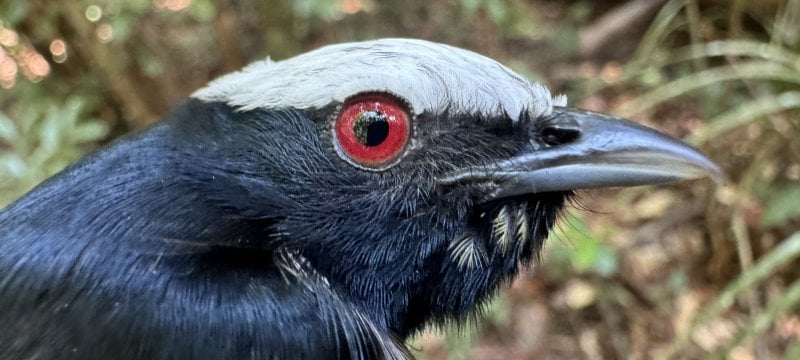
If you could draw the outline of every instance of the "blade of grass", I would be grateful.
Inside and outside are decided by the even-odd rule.
[[[620,115],[628,117],[655,106],[665,101],[687,93],[716,83],[733,80],[753,79],[783,81],[791,83],[800,84],[800,72],[769,62],[756,61],[748,63],[718,67],[684,76],[661,86],[633,100],[620,109]]]
[[[760,58],[793,67],[800,70],[800,57],[795,53],[781,46],[769,43],[747,40],[721,40],[704,43],[691,45],[677,49],[658,66],[664,66],[695,59],[695,58],[723,56],[730,57],[747,57]]]
[[[800,232],[796,232],[782,242],[756,263],[751,270],[743,273],[726,287],[719,296],[700,310],[686,331],[675,338],[667,350],[664,358],[669,359],[675,357],[676,353],[688,344],[694,331],[700,326],[717,316],[725,309],[732,305],[739,294],[776,271],[781,266],[800,257]]]
[[[770,96],[764,96],[744,103],[708,121],[708,126],[703,132],[692,135],[686,141],[692,144],[698,146],[726,131],[745,124],[763,119],[766,119],[762,116],[785,110],[800,108],[800,91],[794,91]]]
[[[796,45],[800,38],[798,38],[797,29],[800,24],[800,0],[789,0],[783,10],[778,14],[772,34],[771,39],[771,43],[779,44]]]
[[[648,30],[642,38],[639,47],[633,57],[635,59],[645,59],[649,57],[642,55],[650,54],[657,48],[660,41],[666,36],[669,25],[678,15],[684,6],[685,0],[672,0],[665,4],[656,16]]]
[[[686,13],[691,44],[698,44],[702,43],[701,26],[702,28],[699,4],[696,0],[686,0]],[[694,57],[693,65],[695,71],[700,71],[708,67],[703,57]]]
[[[765,332],[773,323],[776,318],[786,313],[800,302],[800,280],[795,280],[788,288],[783,291],[782,295],[770,303],[766,310],[762,313],[752,318],[734,335],[733,339],[725,344],[722,348],[714,352],[711,358],[728,359],[732,350],[744,342],[756,335]]]
[[[606,87],[629,82],[638,79],[646,73],[655,69],[659,69],[686,61],[690,61],[698,58],[715,57],[746,57],[762,59],[781,64],[800,70],[800,56],[785,48],[774,44],[748,40],[720,40],[690,45],[670,51],[669,56],[648,56],[647,64],[642,61],[625,64],[621,76],[613,81],[608,82],[600,77],[588,80],[587,92],[596,92]]]

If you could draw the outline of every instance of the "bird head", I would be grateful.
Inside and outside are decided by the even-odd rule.
[[[498,62],[466,50],[420,40],[386,39],[329,46],[279,62],[263,61],[216,80],[193,95],[194,101],[214,108],[212,117],[227,114],[212,144],[203,144],[204,159],[193,172],[208,174],[203,186],[214,189],[211,196],[236,217],[261,220],[269,235],[261,240],[295,268],[294,276],[319,278],[378,325],[404,337],[429,322],[465,317],[521,268],[535,259],[569,196],[577,189],[652,184],[710,176],[719,179],[720,171],[711,161],[687,145],[648,128],[610,116],[569,108],[564,97],[551,95],[544,86],[530,82]],[[215,165],[204,164],[215,157]]]

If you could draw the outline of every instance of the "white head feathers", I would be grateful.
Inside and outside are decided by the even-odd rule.
[[[254,63],[237,72],[221,77],[191,96],[206,101],[224,102],[241,110],[284,108],[288,107],[300,109],[319,108],[335,102],[342,102],[351,96],[366,92],[388,92],[406,99],[416,114],[427,112],[437,114],[446,110],[489,115],[509,114],[514,120],[526,108],[534,118],[549,113],[554,105],[565,105],[566,99],[562,96],[553,97],[544,86],[530,82],[498,62],[470,51],[422,40],[402,39],[383,39],[372,41],[349,43],[328,46],[279,62],[267,60]]]

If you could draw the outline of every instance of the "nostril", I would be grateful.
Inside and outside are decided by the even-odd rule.
[[[541,139],[545,144],[550,145],[560,145],[569,143],[573,142],[578,139],[580,135],[580,131],[574,128],[563,127],[553,126],[549,126],[542,129],[540,133]]]

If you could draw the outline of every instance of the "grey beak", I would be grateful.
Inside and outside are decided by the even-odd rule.
[[[575,109],[555,107],[542,134],[548,133],[557,140],[551,145],[530,150],[510,159],[504,160],[484,169],[470,169],[454,173],[439,180],[443,183],[452,183],[466,181],[492,182],[499,187],[490,198],[500,198],[524,194],[607,187],[618,187],[665,183],[683,180],[710,177],[719,183],[725,179],[719,167],[696,150],[680,141],[651,129],[629,121],[602,114]]]

